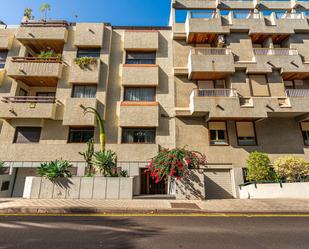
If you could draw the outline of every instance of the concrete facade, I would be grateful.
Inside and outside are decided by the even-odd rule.
[[[141,182],[140,171],[157,152],[160,146],[169,148],[186,146],[206,154],[209,161],[207,179],[226,192],[226,196],[239,197],[238,185],[244,182],[243,169],[247,167],[246,158],[251,151],[258,150],[268,153],[272,160],[280,156],[290,154],[309,158],[308,144],[304,141],[301,128],[309,119],[309,50],[309,30],[308,19],[304,12],[309,6],[307,2],[283,1],[236,1],[172,0],[170,27],[126,27],[112,26],[107,23],[68,23],[63,21],[51,22],[26,22],[15,28],[0,28],[0,50],[8,51],[5,67],[0,70],[0,99],[5,100],[0,106],[0,159],[13,168],[26,167],[35,167],[41,162],[62,158],[78,163],[83,163],[83,158],[77,153],[86,149],[85,143],[69,143],[69,132],[73,129],[94,129],[95,148],[99,148],[99,132],[94,115],[83,113],[82,105],[96,108],[105,120],[107,148],[116,151],[120,166],[129,170],[130,176],[137,176],[134,181],[134,194],[140,194]],[[17,127],[42,127],[39,143],[14,143]],[[123,143],[124,129],[134,130],[135,134],[142,130],[155,131],[155,139],[147,144],[133,139],[130,143]],[[84,51],[95,54],[97,62],[82,70],[74,60]],[[210,141],[211,134],[219,136],[211,126],[213,122],[220,127],[226,141]],[[246,132],[237,130],[237,122],[252,122],[254,128],[248,136]],[[41,59],[38,55],[49,48],[60,54],[61,58]],[[246,138],[254,135],[255,144],[241,145],[240,138]],[[154,96],[148,96],[151,101],[142,98],[148,89],[154,89]],[[187,15],[182,21],[176,20],[179,11]],[[141,90],[130,95],[132,88]],[[277,9],[287,11],[281,15]],[[128,53],[132,55],[131,62],[127,57]],[[155,54],[155,58],[146,57],[150,54]],[[44,93],[53,96],[47,98]],[[270,10],[269,15],[263,10]]]

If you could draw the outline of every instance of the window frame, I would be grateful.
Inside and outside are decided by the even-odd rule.
[[[233,123],[235,124],[236,137],[237,141],[237,145],[241,147],[254,146],[258,146],[258,142],[256,130],[256,125],[254,121],[250,120],[237,120]],[[238,123],[245,122],[251,122],[253,125],[254,136],[255,140],[255,144],[253,144],[243,145],[239,143],[239,138],[240,138],[238,134],[237,123],[238,121]]]
[[[98,88],[96,84],[73,84],[72,88],[71,97],[72,98],[74,98],[79,99],[77,98],[84,99],[96,99],[97,95],[97,88]],[[75,88],[77,87],[84,87],[84,91],[86,87],[94,87],[95,89],[95,96],[93,97],[74,97]]]
[[[68,134],[67,143],[70,144],[79,144],[88,142],[90,139],[87,141],[83,141],[81,138],[79,142],[74,142],[70,140],[71,136],[71,132],[73,128],[74,129],[77,131],[86,131],[88,128],[88,131],[92,130],[93,132],[93,137],[91,138],[94,138],[95,134],[95,128],[91,126],[83,126],[79,127],[78,126],[74,127],[69,127]]]
[[[299,122],[299,126],[301,133],[301,135],[303,139],[303,143],[304,147],[309,147],[309,131],[305,131],[303,131],[302,127],[302,123],[309,123],[309,121],[304,121],[306,122]],[[304,132],[306,132],[308,135],[308,144],[306,144],[304,134]]]
[[[13,141],[13,144],[39,144],[41,139],[42,131],[42,127],[32,127],[22,126],[18,126],[20,127],[16,127],[15,130]],[[17,142],[18,136],[19,131],[23,129],[38,129],[39,131],[39,136],[37,140],[39,141],[36,142]]]
[[[126,87],[125,85],[123,93],[123,101],[126,102],[156,102],[156,87],[150,87],[152,86],[146,87],[148,86],[144,87],[138,87],[132,86],[132,87],[130,86]],[[153,100],[149,101],[145,100],[126,100],[126,91],[129,89],[140,89],[138,90],[145,89],[152,89],[154,94],[153,96]]]
[[[125,54],[125,63],[123,64],[132,65],[156,65],[157,57],[156,59],[157,55],[157,52],[155,51],[133,51],[127,50]],[[153,54],[154,56],[154,58],[148,59],[128,59],[128,55],[131,53],[140,54]],[[153,63],[128,63],[129,60],[135,61],[134,60],[138,61],[137,60],[141,62],[143,60],[154,60]]]
[[[76,54],[76,58],[81,58],[88,57],[95,58],[99,59],[101,55],[101,48],[78,48]],[[92,52],[88,52],[88,55],[86,56],[81,56],[80,53],[81,53],[80,50],[83,50],[86,55],[86,52],[87,50],[90,51],[92,50]],[[95,54],[97,56],[91,56],[91,54]],[[99,50],[98,51],[94,52],[95,50]]]
[[[4,69],[5,68],[6,60],[7,62],[8,53],[9,51],[5,49],[4,50],[0,50],[0,54],[1,53],[5,54],[4,59],[0,59],[0,69]]]
[[[210,120],[212,121],[208,121],[207,124],[208,134],[209,146],[228,146],[230,145],[228,129],[227,122],[226,120],[222,121],[223,120]],[[224,144],[212,144],[210,128],[209,127],[209,123],[211,123],[212,122],[218,122],[225,123],[225,128],[226,128],[225,132],[226,138],[226,143]],[[218,131],[217,129],[216,131]],[[218,134],[217,135],[218,137]]]
[[[140,145],[149,144],[156,144],[156,140],[157,130],[155,127],[121,127],[121,144],[142,144]],[[154,131],[154,141],[150,143],[146,143],[145,141],[145,143],[135,142],[124,142],[124,132],[125,130],[129,130],[136,131],[140,130],[141,131],[145,131],[149,130]]]

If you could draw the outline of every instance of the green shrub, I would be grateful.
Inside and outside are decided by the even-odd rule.
[[[0,161],[0,169],[4,167],[5,165],[6,164],[2,161]]]
[[[91,65],[96,65],[97,61],[97,59],[92,57],[80,57],[82,58],[77,58],[76,57],[75,62],[81,69],[85,69]]]
[[[93,158],[93,163],[100,172],[104,177],[113,176],[114,176],[114,169],[116,168],[117,162],[117,158],[116,153],[110,150],[107,150],[103,151],[95,152]]]
[[[303,178],[309,177],[309,162],[302,158],[293,156],[285,156],[283,157],[279,157],[279,158],[275,160],[274,165],[278,175],[281,179],[285,179],[289,181],[299,181]]]
[[[129,177],[129,174],[127,170],[121,170],[119,174],[120,177]]]
[[[61,58],[61,54],[57,53],[52,50],[47,50],[49,51],[41,51],[39,55],[37,56],[40,58]]]
[[[37,172],[39,176],[44,177],[52,181],[58,178],[69,178],[73,176],[69,170],[72,166],[68,161],[64,160],[57,160],[46,163],[41,163],[40,167],[37,168]]]
[[[248,176],[247,176],[249,181],[263,181],[274,180],[276,179],[276,175],[270,163],[270,160],[267,154],[255,151],[256,152],[251,152],[247,161],[248,167]]]
[[[83,152],[79,152],[79,154],[83,156],[84,159],[87,164],[87,176],[93,176],[95,173],[95,169],[94,171],[93,165],[92,158],[94,154],[94,143],[93,139],[90,139],[87,143],[87,149]]]

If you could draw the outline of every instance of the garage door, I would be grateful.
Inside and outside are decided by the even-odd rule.
[[[209,169],[205,171],[205,183],[206,199],[224,199],[233,198],[232,189],[231,177],[230,170],[226,169]]]

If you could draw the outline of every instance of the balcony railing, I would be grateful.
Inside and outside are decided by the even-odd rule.
[[[285,90],[287,97],[309,97],[309,89],[288,89],[286,90]]]
[[[201,90],[196,88],[194,93],[196,97],[238,97],[238,94],[236,90],[234,89],[205,89]]]
[[[59,57],[51,57],[47,58],[35,57],[12,57],[12,62],[21,62],[25,63],[29,62],[34,63],[61,63],[61,58]]]
[[[54,103],[56,102],[56,98],[55,97],[47,96],[16,96],[12,97],[4,97],[2,98],[2,102],[7,103]]]
[[[213,19],[218,17],[218,13],[213,11],[208,11],[202,12],[202,11],[200,12],[188,12],[188,17],[192,18],[193,19]]]
[[[277,19],[304,19],[304,17],[302,13],[287,13],[275,12],[275,15]]]
[[[254,48],[253,50],[255,55],[281,55],[285,56],[290,55],[298,55],[298,53],[297,49],[285,48]]]
[[[233,11],[233,15],[234,19],[260,19],[260,13],[257,13],[245,11]]]
[[[227,55],[231,54],[231,49],[225,48],[192,48],[191,50],[191,54],[194,55]]]
[[[52,21],[32,21],[22,22],[20,26],[23,27],[67,27],[69,26],[68,22],[62,20],[58,21],[54,21],[50,20]]]

